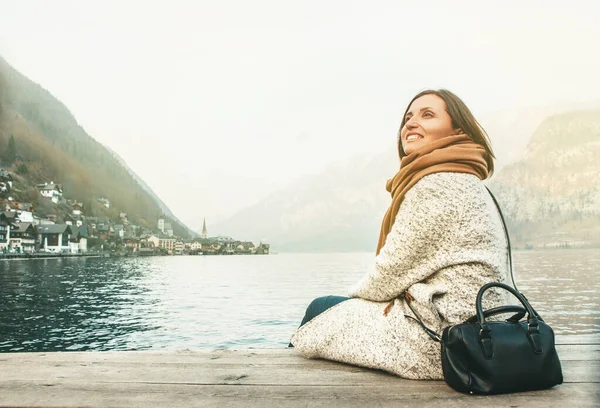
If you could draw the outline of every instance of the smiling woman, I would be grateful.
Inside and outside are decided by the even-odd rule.
[[[428,94],[419,98],[412,103],[404,118],[405,123],[401,130],[401,142],[403,151],[408,154],[425,145],[439,139],[452,134],[461,134],[461,129],[452,127],[452,121],[447,111],[445,102],[439,97],[433,94]]]
[[[482,146],[486,152],[486,159],[489,175],[493,174],[494,166],[493,159],[495,158],[489,138],[486,133],[463,101],[449,90],[425,90],[416,95],[409,104],[402,119],[398,136],[398,152],[401,159],[417,149],[441,138],[451,135],[467,134],[476,143]]]
[[[442,379],[442,374],[439,348],[412,318],[420,316],[427,326],[438,332],[444,327],[462,322],[470,316],[477,291],[486,283],[497,281],[509,283],[507,244],[500,216],[491,197],[482,182],[493,172],[493,154],[487,136],[464,103],[454,94],[445,90],[433,91],[423,91],[411,100],[401,121],[398,144],[400,170],[385,185],[393,200],[383,219],[374,266],[349,292],[349,297],[329,296],[316,299],[308,308],[299,329],[292,335],[291,344],[307,357],[319,357],[388,371],[403,377],[415,379]],[[506,293],[489,293],[485,309],[507,303]]]

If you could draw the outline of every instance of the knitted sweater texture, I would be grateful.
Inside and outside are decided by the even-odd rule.
[[[404,315],[412,315],[403,296],[407,291],[414,299],[411,304],[427,326],[439,332],[447,325],[459,323],[474,314],[476,294],[481,286],[492,281],[509,282],[509,274],[507,245],[500,216],[489,193],[478,177],[463,173],[436,173],[424,177],[407,192],[385,244],[377,257],[373,268],[349,291],[350,300],[340,303],[314,318],[296,331],[290,342],[307,358],[323,358],[387,371],[406,378],[417,379],[442,379],[440,345],[429,338],[418,324]],[[483,307],[489,308],[509,303],[505,293],[491,290],[486,296]],[[395,303],[384,316],[384,310],[391,300]]]

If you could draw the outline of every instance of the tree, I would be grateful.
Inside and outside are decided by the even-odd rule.
[[[12,164],[15,161],[16,157],[16,145],[14,137],[15,136],[11,134],[5,154],[5,157],[6,161]]]
[[[27,189],[24,195],[24,199],[28,202],[32,202],[33,203],[37,206],[37,205],[40,200],[40,196],[39,191],[34,187],[32,187]]]
[[[28,174],[28,169],[25,163],[21,162],[18,166],[17,168],[17,172],[20,174],[25,175],[23,174]]]

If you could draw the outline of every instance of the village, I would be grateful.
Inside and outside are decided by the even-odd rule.
[[[85,204],[76,200],[66,200],[63,196],[62,184],[53,181],[37,184],[37,188],[42,198],[56,204],[67,204],[72,212],[60,218],[55,214],[38,214],[33,203],[15,201],[10,194],[13,184],[12,175],[0,168],[0,196],[3,204],[0,210],[0,258],[21,258],[47,256],[145,256],[168,255],[232,255],[269,254],[269,244],[235,240],[229,237],[208,237],[205,219],[201,236],[190,239],[185,239],[174,234],[172,225],[161,218],[157,220],[156,229],[145,228],[130,222],[126,213],[120,212],[118,219],[110,219],[106,217],[85,216]],[[96,201],[108,209],[111,201],[99,196]]]

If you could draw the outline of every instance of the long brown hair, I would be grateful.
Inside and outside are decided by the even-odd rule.
[[[488,167],[488,171],[490,175],[493,173],[495,156],[492,149],[490,139],[486,132],[476,119],[463,101],[453,93],[443,88],[438,90],[425,90],[417,94],[409,103],[404,113],[398,133],[398,151],[400,159],[406,155],[402,147],[400,133],[406,122],[406,115],[413,102],[420,97],[426,95],[433,94],[443,99],[446,104],[446,109],[451,119],[453,129],[459,128],[471,138],[476,143],[482,146],[486,151],[487,155],[486,160]]]

